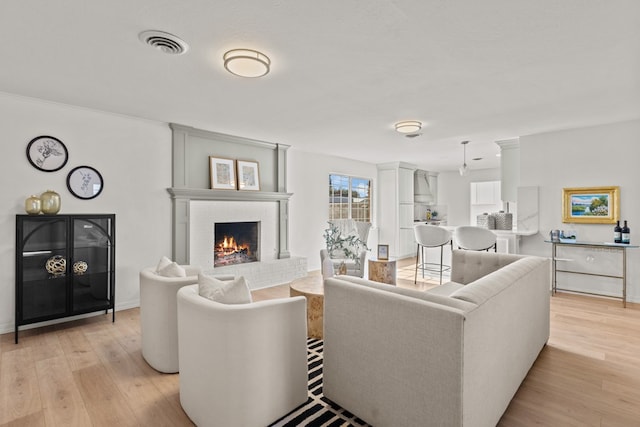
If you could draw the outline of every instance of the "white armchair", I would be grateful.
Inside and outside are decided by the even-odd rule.
[[[177,292],[181,287],[197,283],[198,275],[201,271],[201,267],[184,265],[187,277],[165,277],[157,274],[154,267],[145,268],[139,273],[140,287],[140,307],[142,355],[149,365],[158,371],[165,373],[173,373],[178,372],[177,304],[176,299]],[[234,276],[215,276],[221,280],[231,280]]]
[[[321,254],[321,262],[328,256],[331,258],[334,268],[334,272],[338,272],[341,264],[344,263],[347,269],[346,275],[361,277],[364,276],[365,265],[367,249],[360,249],[357,259],[347,258],[343,254],[335,253],[330,253],[325,249]],[[371,223],[367,222],[355,221],[351,219],[342,219],[338,220],[332,220],[328,222],[338,228],[342,235],[346,235],[355,233],[360,240],[366,244],[371,226]]]
[[[199,295],[197,285],[182,287],[177,293],[178,314],[180,385],[180,403],[191,420],[200,427],[215,426],[228,426],[261,427],[270,424],[305,402],[307,398],[306,298],[298,297],[262,301],[245,304],[224,304],[212,301]]]

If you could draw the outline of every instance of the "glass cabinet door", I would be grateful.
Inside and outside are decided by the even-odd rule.
[[[17,262],[23,264],[16,272],[23,285],[17,290],[19,305],[18,309],[21,320],[26,320],[51,317],[66,313],[67,307],[66,277],[69,271],[67,256],[67,221],[63,218],[25,218],[20,229],[18,241],[22,246],[18,253],[21,257]]]
[[[113,273],[112,268],[113,264],[111,248],[112,244],[111,229],[112,224],[110,218],[98,218],[72,218],[73,242],[73,263],[69,270],[72,274],[72,311],[77,313],[110,308],[112,277]]]

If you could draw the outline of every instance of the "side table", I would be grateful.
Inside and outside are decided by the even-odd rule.
[[[396,285],[396,260],[394,259],[382,260],[373,258],[368,260],[368,276],[369,280],[388,284],[392,285]]]
[[[304,296],[307,300],[307,336],[311,338],[323,339],[323,318],[324,294],[323,279],[321,275],[310,275],[305,277],[297,279],[291,282],[289,286],[290,290],[290,296]]]

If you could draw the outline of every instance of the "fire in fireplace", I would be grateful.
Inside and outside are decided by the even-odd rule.
[[[259,222],[229,222],[225,223],[215,223],[214,228],[214,267],[244,263],[255,262],[259,260]]]

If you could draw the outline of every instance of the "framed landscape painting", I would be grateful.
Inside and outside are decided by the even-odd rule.
[[[563,188],[563,216],[562,221],[566,223],[589,223],[614,224],[619,217],[619,186],[612,186],[610,187],[601,187]]]

